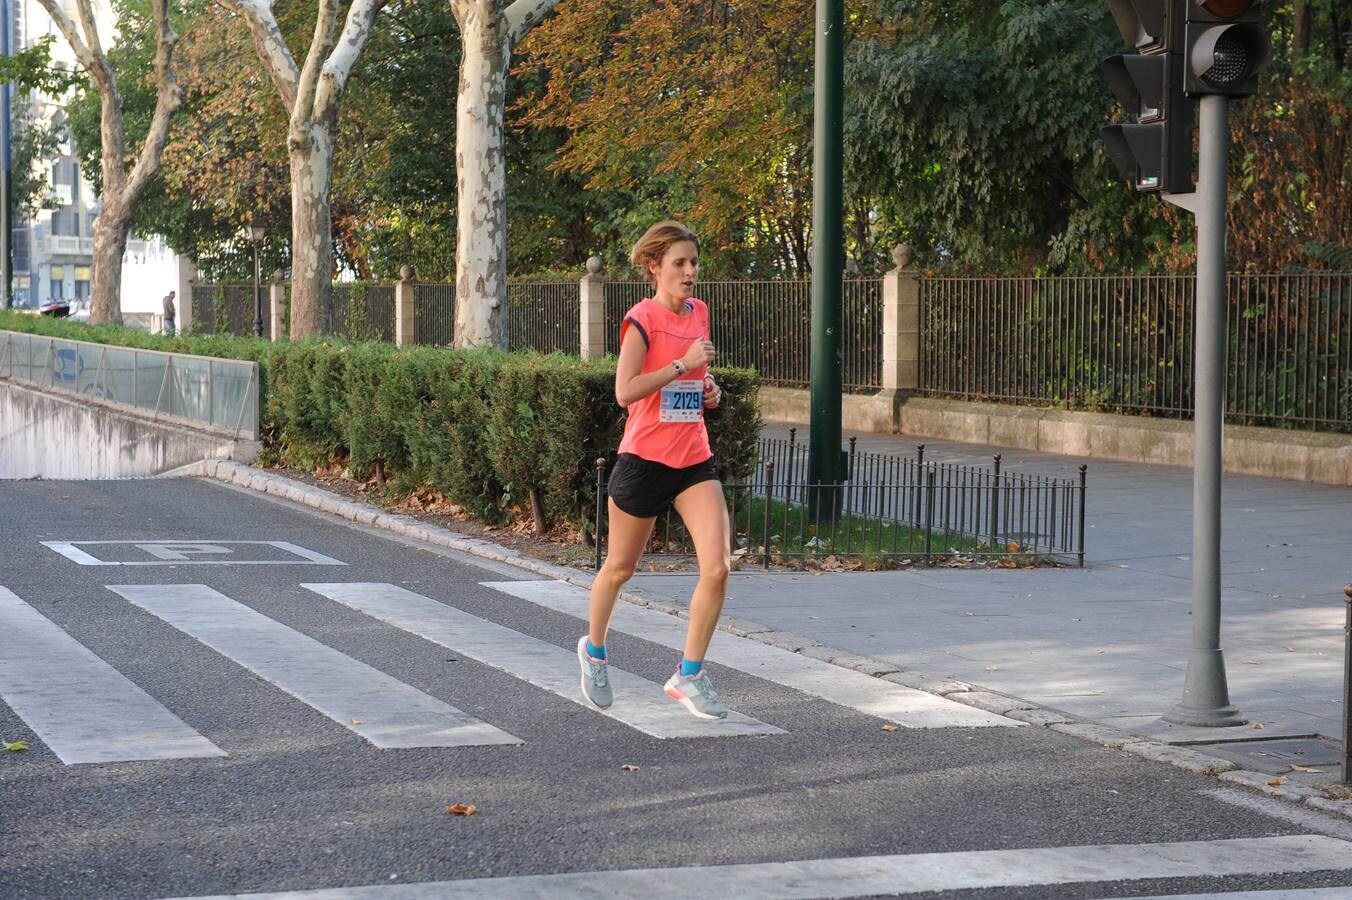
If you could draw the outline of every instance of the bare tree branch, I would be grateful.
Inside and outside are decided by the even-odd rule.
[[[315,120],[326,120],[337,114],[338,103],[344,91],[347,80],[371,33],[375,18],[388,0],[354,0],[349,10],[345,25],[333,51],[324,65],[316,91],[314,106]]]
[[[41,4],[63,35],[75,54],[80,64],[96,81],[107,73],[102,70],[97,57],[93,54],[81,35],[79,29],[56,0],[38,0]]]
[[[316,118],[315,95],[320,74],[333,43],[337,17],[337,3],[333,0],[319,0],[315,28],[310,48],[301,73],[295,104],[291,111],[293,128],[298,124],[315,122]]]
[[[509,40],[513,46],[557,5],[558,0],[514,0],[503,13],[509,27]]]
[[[223,7],[243,17],[248,26],[260,59],[282,98],[284,105],[289,114],[295,107],[300,76],[300,71],[286,43],[272,10],[271,0],[217,0]],[[45,4],[50,0],[40,0]]]
[[[156,53],[154,62],[157,90],[156,103],[150,127],[141,151],[124,187],[124,203],[134,204],[158,171],[171,120],[181,105],[183,97],[172,70],[172,57],[177,38],[169,19],[166,0],[150,0],[156,31]]]

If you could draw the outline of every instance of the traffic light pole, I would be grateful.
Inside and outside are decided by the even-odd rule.
[[[808,471],[809,484],[827,486],[810,492],[811,516],[818,521],[833,521],[838,510],[841,472],[842,345],[843,195],[843,66],[844,0],[817,0],[814,109],[813,238],[811,305],[810,425]]]
[[[1195,300],[1194,425],[1194,488],[1192,638],[1182,701],[1163,717],[1166,722],[1196,726],[1238,726],[1246,721],[1230,703],[1220,637],[1221,602],[1220,587],[1221,489],[1226,317],[1225,252],[1226,238],[1226,191],[1228,144],[1228,96],[1213,94],[1200,97],[1199,168],[1195,193],[1164,196],[1168,201],[1193,213],[1196,227],[1197,265]]]

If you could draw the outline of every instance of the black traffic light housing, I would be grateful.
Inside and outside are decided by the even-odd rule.
[[[1137,117],[1138,122],[1110,125],[1099,130],[1107,151],[1123,176],[1139,192],[1187,193],[1192,191],[1192,138],[1195,103],[1184,94],[1185,67],[1181,52],[1184,34],[1184,4],[1193,0],[1107,0],[1122,35],[1142,53],[1112,56],[1102,64],[1106,77],[1124,111]]]
[[[1184,0],[1187,4],[1184,47],[1184,57],[1187,64],[1184,89],[1189,96],[1216,95],[1243,97],[1256,93],[1258,73],[1271,56],[1271,41],[1263,20],[1261,6],[1254,0]]]

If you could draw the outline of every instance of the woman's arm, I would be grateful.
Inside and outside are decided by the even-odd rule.
[[[620,406],[625,407],[652,394],[679,377],[675,367],[670,365],[646,374],[640,374],[647,351],[647,345],[639,329],[629,327],[622,342],[616,373],[615,396]],[[693,341],[682,361],[687,370],[698,368],[707,364],[713,360],[715,353],[712,342],[703,340]]]

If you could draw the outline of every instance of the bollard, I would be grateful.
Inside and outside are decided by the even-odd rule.
[[[1342,783],[1352,784],[1352,745],[1348,744],[1352,736],[1352,710],[1348,709],[1352,702],[1352,583],[1344,586],[1346,601],[1344,679],[1343,718],[1343,734]]]
[[[773,491],[773,476],[775,467],[772,460],[765,463],[765,478],[766,494],[763,518],[763,568],[768,571],[770,564],[770,534],[771,503]]]
[[[595,541],[595,555],[594,566],[596,572],[602,568],[602,547],[601,526],[603,503],[605,458],[597,458],[595,463],[596,473],[596,504],[594,537]]]
[[[1087,464],[1081,464],[1078,469],[1079,487],[1078,485],[1079,503],[1077,530],[1077,546],[1078,566],[1083,569],[1085,561],[1085,518],[1086,514],[1085,507],[1086,494]]]

